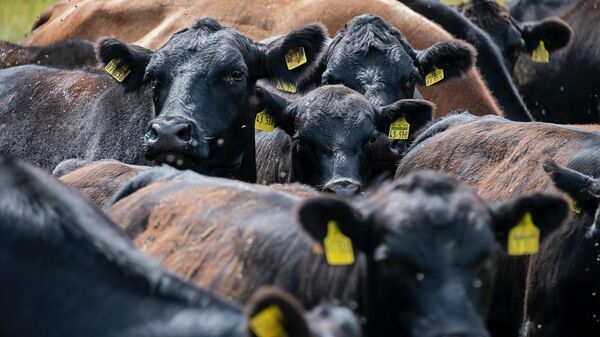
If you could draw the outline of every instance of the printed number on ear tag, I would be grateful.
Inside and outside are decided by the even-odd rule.
[[[538,47],[532,52],[532,59],[534,62],[543,63],[548,63],[549,61],[549,53],[546,49],[543,41],[539,41]]]
[[[324,242],[325,253],[327,261],[330,265],[349,265],[354,263],[355,259],[351,240],[342,233],[341,232],[338,227],[336,221],[331,220],[328,224],[328,230]]]
[[[274,130],[274,126],[275,126],[273,118],[268,115],[265,111],[260,111],[262,112],[257,113],[255,120],[255,129],[268,132],[272,132]]]
[[[296,93],[297,91],[297,89],[293,84],[282,81],[277,81],[276,86],[276,88],[282,91],[288,92],[291,93]]]
[[[259,337],[287,337],[285,330],[281,323],[283,315],[280,309],[276,305],[271,305],[260,312],[251,318],[249,325],[251,330]]]
[[[304,48],[300,46],[300,48],[295,49],[288,51],[288,52],[285,56],[286,63],[288,68],[288,70],[292,70],[308,62],[307,61],[307,60]]]
[[[410,124],[407,122],[405,118],[401,118],[393,122],[390,126],[388,138],[392,139],[400,140],[404,140],[408,139],[409,135]]]
[[[569,207],[575,214],[579,214],[581,213],[581,209],[577,204],[576,202],[570,195],[566,194],[567,202],[568,200]]]
[[[514,256],[525,255],[529,255],[537,253],[539,249],[540,231],[535,225],[532,220],[531,214],[527,212],[522,219],[519,224],[518,224],[510,230],[508,238],[508,254]]]
[[[123,82],[124,79],[129,75],[131,71],[128,65],[124,63],[121,59],[115,58],[110,61],[105,67],[105,71],[109,74],[119,82]]]
[[[439,68],[434,67],[432,71],[427,75],[426,76],[425,80],[426,84],[426,86],[432,86],[432,85],[441,81],[444,79],[444,70]]]

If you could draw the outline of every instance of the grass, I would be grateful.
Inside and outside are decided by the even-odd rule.
[[[30,31],[34,21],[42,12],[46,7],[59,1],[57,0],[0,0],[0,40],[7,40],[13,42],[19,42],[23,40]]]

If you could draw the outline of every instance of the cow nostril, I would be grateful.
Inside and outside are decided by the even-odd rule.
[[[157,139],[159,134],[159,130],[160,126],[157,124],[152,124],[151,128],[150,129],[150,133],[151,139]]]
[[[182,129],[177,132],[177,137],[186,142],[191,140],[192,134],[192,128],[190,124],[186,124]]]

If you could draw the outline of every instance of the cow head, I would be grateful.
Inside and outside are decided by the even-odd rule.
[[[106,66],[115,59],[129,67],[130,72],[121,83],[129,91],[147,88],[154,103],[156,117],[150,124],[145,138],[146,158],[180,167],[191,168],[205,174],[224,175],[240,167],[245,153],[250,153],[253,158],[254,131],[253,127],[254,111],[251,106],[256,80],[264,78],[275,78],[294,83],[304,72],[311,70],[326,38],[326,34],[321,25],[306,25],[267,45],[259,45],[233,29],[223,27],[213,19],[204,18],[196,21],[192,27],[175,33],[167,43],[156,52],[124,44],[112,38],[100,39],[97,48],[98,59]],[[289,70],[285,60],[288,52],[301,49],[305,52],[306,63]]]
[[[495,259],[501,249],[498,240],[504,245],[506,234],[528,211],[542,232],[562,222],[567,213],[567,206],[562,198],[540,194],[525,196],[503,203],[491,205],[483,201],[466,185],[451,177],[432,172],[421,172],[400,179],[392,184],[384,185],[371,195],[362,195],[351,201],[328,197],[318,197],[307,199],[297,207],[299,224],[318,242],[322,242],[330,230],[328,223],[332,220],[336,221],[340,232],[350,239],[355,253],[362,252],[367,257],[367,313],[367,336],[418,336],[422,337],[465,336],[480,337],[489,336],[484,324],[486,312],[489,306],[495,271]]]
[[[440,42],[423,51],[416,50],[409,44],[401,33],[378,16],[367,14],[354,17],[345,27],[336,34],[322,60],[322,84],[342,84],[366,96],[371,103],[377,106],[390,104],[401,99],[413,98],[416,84],[425,84],[425,77],[436,67],[444,70],[446,80],[469,71],[474,63],[475,51],[470,45],[457,40]]]
[[[461,13],[470,20],[489,34],[502,53],[508,66],[511,70],[517,58],[521,53],[526,52],[530,54],[538,47],[540,41],[544,42],[545,48],[551,53],[564,47],[569,43],[572,33],[571,27],[564,21],[556,17],[534,22],[519,22],[512,17],[508,9],[494,0],[474,0],[469,3],[462,4],[457,8]]]
[[[381,107],[376,107],[363,96],[353,90],[340,85],[319,87],[300,98],[290,101],[273,93],[262,91],[262,100],[266,106],[266,111],[274,120],[275,124],[292,138],[291,159],[294,180],[320,188],[325,191],[345,195],[359,193],[370,174],[373,163],[373,145],[381,133],[388,134],[390,124],[403,117],[410,124],[409,133],[413,134],[431,120],[433,107],[431,103],[422,100],[406,99]]]

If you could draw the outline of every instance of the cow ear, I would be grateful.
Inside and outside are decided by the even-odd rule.
[[[281,129],[291,136],[295,135],[295,109],[285,97],[281,96],[266,88],[260,87],[256,87],[255,92],[261,106],[264,107],[264,111],[273,119],[275,126]]]
[[[282,335],[290,337],[310,337],[311,335],[308,325],[304,317],[304,309],[300,303],[293,297],[287,293],[279,289],[272,287],[262,287],[253,294],[245,308],[245,312],[248,322],[248,336],[257,337],[268,336],[273,331],[267,331],[263,332],[263,329],[281,329]]]
[[[572,198],[575,203],[575,207],[579,208],[583,211],[595,212],[600,194],[600,181],[577,171],[569,168],[557,165],[553,160],[546,160],[543,164],[544,169],[550,176],[555,186]]]
[[[418,59],[420,74],[423,79],[436,68],[444,70],[444,79],[448,79],[453,77],[460,76],[469,71],[475,63],[476,51],[470,44],[459,40],[438,42],[429,48],[418,53]]]
[[[377,130],[385,134],[389,133],[390,124],[402,117],[404,117],[409,124],[409,136],[420,129],[432,120],[433,116],[433,112],[435,108],[434,104],[428,101],[419,99],[403,99],[386,106],[382,107],[376,109],[376,124]]]
[[[266,62],[263,66],[262,77],[275,81],[279,80],[288,83],[295,84],[303,77],[310,76],[315,70],[319,64],[321,53],[326,45],[327,39],[326,29],[321,24],[310,24],[299,28],[269,43],[266,49]]]
[[[316,242],[323,243],[328,233],[330,221],[335,221],[340,232],[350,239],[355,250],[361,251],[369,253],[371,250],[371,245],[369,241],[370,233],[370,227],[369,220],[366,219],[351,205],[347,201],[333,197],[314,197],[305,200],[298,205],[295,210],[297,222]]]
[[[562,197],[545,193],[536,193],[513,199],[503,203],[492,206],[493,227],[496,237],[503,247],[506,249],[508,241],[508,235],[511,229],[521,222],[526,213],[530,213],[533,224],[540,230],[540,240],[543,241],[550,233],[558,228],[566,218],[568,214],[568,206],[566,202]]]
[[[573,32],[569,24],[558,18],[551,18],[535,22],[526,22],[521,25],[521,35],[525,43],[527,52],[532,53],[538,46],[540,41],[544,41],[544,46],[548,52],[553,52],[565,47],[570,42]]]
[[[133,91],[138,89],[142,86],[146,67],[147,67],[153,54],[152,51],[136,45],[128,45],[114,38],[102,38],[98,40],[95,48],[98,61],[113,78],[121,83],[126,89],[126,91]],[[108,64],[112,65],[107,68]]]

